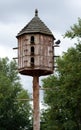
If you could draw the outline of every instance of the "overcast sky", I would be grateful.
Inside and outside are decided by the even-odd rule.
[[[39,13],[40,14],[38,14],[40,18],[50,29],[53,33],[56,39],[60,39],[61,40],[61,44],[59,49],[57,50],[59,54],[60,54],[68,48],[68,47],[73,44],[68,42],[67,43],[67,39],[63,39],[62,36],[70,27],[72,25],[77,22],[78,17],[81,17],[81,1],[79,0],[42,0],[21,0],[4,0],[0,1],[0,57],[4,57],[7,56],[10,58],[14,57],[14,51],[12,51],[12,48],[16,46],[17,46],[17,41],[16,37],[15,37],[20,30],[34,17],[34,13],[36,8],[38,9]]]
[[[8,56],[11,60],[14,57],[18,56],[15,50],[14,52],[12,48],[17,46],[17,41],[16,36],[19,31],[34,17],[35,13],[35,9],[38,9],[38,14],[40,18],[49,28],[53,33],[55,37],[58,41],[59,38],[61,41],[60,47],[56,49],[56,53],[60,55],[62,54],[62,52],[67,50],[67,48],[74,45],[74,41],[71,41],[67,39],[63,39],[62,35],[75,23],[77,23],[78,17],[80,17],[81,19],[81,0],[0,0],[0,58]],[[30,77],[26,77],[22,76],[22,79],[23,87],[31,91],[32,85],[32,81]]]

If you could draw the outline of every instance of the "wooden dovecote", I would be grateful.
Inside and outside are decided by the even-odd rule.
[[[40,76],[52,74],[54,69],[54,41],[55,39],[52,33],[46,25],[42,21],[38,16],[38,10],[35,10],[35,15],[29,23],[18,33],[16,37],[17,37],[18,41],[18,67],[19,73],[23,74],[24,75],[28,75],[32,76],[36,75]]]

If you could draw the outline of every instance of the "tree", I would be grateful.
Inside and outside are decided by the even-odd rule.
[[[81,36],[81,18],[78,18],[78,23],[73,25],[73,26],[70,27],[70,30],[67,31],[64,36],[65,37],[72,38],[70,39],[76,38],[80,38]]]
[[[65,37],[74,38],[78,37],[79,39],[77,42],[76,46],[68,49],[67,52],[63,53],[63,55],[57,59],[57,62],[58,68],[56,72],[56,75],[49,76],[48,78],[44,79],[43,80],[43,87],[45,88],[49,88],[44,91],[44,103],[48,105],[47,109],[43,112],[43,117],[44,125],[43,123],[44,130],[50,130],[48,129],[55,130],[81,130],[81,92],[81,44],[80,40],[81,32],[81,21],[79,18],[79,24],[77,25],[75,24],[72,28],[71,26],[71,30],[66,32]]]
[[[62,130],[62,119],[60,111],[61,105],[60,107],[61,103],[59,101],[61,97],[60,81],[58,77],[53,75],[45,79],[43,79],[43,87],[45,88],[44,95],[44,103],[47,105],[45,111],[43,111],[42,117],[43,123],[44,121],[43,126],[44,130],[50,130],[48,129],[55,130]]]
[[[58,61],[59,69],[57,70],[61,73],[59,73],[61,84],[63,88],[64,98],[66,105],[65,103],[65,108],[66,112],[68,115],[68,119],[65,125],[69,126],[68,125],[68,123],[72,122],[71,123],[72,128],[67,128],[70,130],[70,129],[75,130],[80,130],[81,128],[81,102],[80,104],[81,96],[81,71],[80,67],[81,69],[81,44],[77,44],[79,45],[76,45],[76,48],[72,48],[68,49],[68,52],[64,54],[64,56],[60,59]]]
[[[30,101],[23,101],[19,99],[26,98],[28,99],[29,97],[28,91],[27,91],[23,89],[21,84],[20,82],[20,78],[18,74],[16,62],[14,61],[9,62],[8,58],[2,58],[4,59],[0,59],[0,130],[30,130],[31,125],[30,118],[29,120],[30,116],[31,108],[29,102]]]

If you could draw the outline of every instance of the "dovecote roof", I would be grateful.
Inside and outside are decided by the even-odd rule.
[[[38,11],[36,8],[35,13],[35,15],[29,23],[17,34],[17,37],[22,36],[20,35],[27,34],[38,33],[48,35],[53,36],[54,40],[55,39],[51,31],[50,30],[38,16]]]

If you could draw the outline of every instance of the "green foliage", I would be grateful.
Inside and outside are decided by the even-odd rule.
[[[15,61],[13,61],[9,62],[8,58],[2,58],[4,59],[0,59],[0,130],[26,130],[30,129],[31,124],[30,123],[29,116],[30,118],[30,112],[31,108],[29,102],[27,101],[23,101],[17,99],[25,98],[29,98],[29,95],[27,91],[23,89],[20,83],[20,77],[18,75],[17,66]]]
[[[69,48],[67,52],[62,55],[64,56],[59,57],[57,61],[57,65],[59,66],[57,70],[57,75],[53,75],[48,77],[49,78],[43,79],[43,87],[45,88],[49,88],[44,91],[44,101],[48,106],[46,110],[44,111],[43,112],[42,118],[43,122],[44,122],[42,128],[43,126],[44,130],[50,130],[48,129],[55,130],[81,130],[81,94],[81,46],[80,41],[76,46],[75,48]]]
[[[70,30],[65,33],[64,37],[67,37],[73,39],[73,38],[77,38],[78,45],[77,43],[74,49],[74,47],[68,49],[68,51],[58,58],[57,63],[58,67],[57,71],[57,75],[51,76],[46,79],[43,80],[43,87],[47,89],[49,85],[50,90],[45,90],[44,95],[44,101],[48,106],[46,110],[44,112],[43,110],[42,118],[43,122],[44,122],[42,126],[44,129],[45,130],[50,130],[48,129],[55,130],[81,130],[81,92],[81,43],[80,39],[81,35],[81,20],[79,17],[78,22],[78,24],[74,24],[70,29]]]
[[[78,23],[73,25],[73,26],[70,27],[70,30],[65,33],[64,37],[67,37],[72,39],[76,37],[79,38],[81,37],[81,18],[78,18]]]

